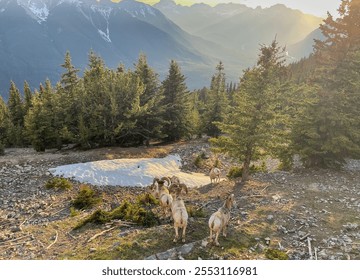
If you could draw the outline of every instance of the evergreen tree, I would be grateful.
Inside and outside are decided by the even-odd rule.
[[[112,85],[111,104],[110,106],[111,110],[111,129],[113,132],[113,138],[116,143],[123,145],[135,145],[139,144],[139,139],[143,137],[145,139],[148,134],[144,130],[143,126],[139,125],[139,121],[147,112],[147,105],[141,106],[141,97],[145,91],[145,87],[138,76],[138,75],[130,71],[117,72],[113,79]]]
[[[316,66],[314,76],[312,80],[312,86],[316,93],[316,99],[306,110],[302,119],[298,120],[294,128],[293,139],[294,148],[298,151],[305,165],[310,166],[335,167],[341,166],[347,157],[360,157],[360,120],[358,111],[360,106],[360,0],[343,0],[339,9],[340,17],[334,20],[330,13],[321,26],[322,32],[325,38],[323,41],[317,40],[315,44],[315,52]]]
[[[227,116],[223,123],[217,122],[216,124],[226,136],[222,136],[217,139],[210,140],[214,145],[216,150],[228,153],[243,162],[243,167],[242,180],[247,181],[249,174],[251,161],[267,154],[273,154],[284,142],[283,136],[284,130],[284,119],[279,117],[281,109],[281,100],[280,95],[282,91],[281,83],[284,73],[284,49],[280,48],[275,39],[270,46],[262,46],[256,67],[245,70],[240,82],[239,88],[236,94],[235,105],[232,109],[232,113]]]
[[[33,94],[27,81],[25,81],[24,84],[24,122],[26,116],[29,112],[29,111],[33,106]],[[32,143],[31,142],[28,135],[27,134],[25,127],[24,126],[24,134],[23,132],[24,139],[24,144],[28,145]],[[25,124],[23,125],[25,126]]]
[[[27,81],[25,81],[24,84],[24,117],[28,112],[29,110],[32,106],[32,102],[33,94]]]
[[[162,104],[163,95],[160,87],[160,83],[158,79],[158,76],[153,69],[150,68],[147,62],[146,56],[144,54],[140,54],[137,64],[135,66],[135,74],[139,77],[145,88],[144,92],[140,97],[140,106],[145,107],[144,113],[139,119],[137,125],[138,129],[142,132],[139,135],[139,144],[145,141],[148,142],[150,138],[155,138],[160,139],[163,137],[162,130],[163,125],[163,121],[161,117],[164,111]]]
[[[192,129],[190,116],[189,114],[190,110],[189,93],[186,85],[184,76],[181,72],[179,65],[173,60],[172,60],[169,68],[169,72],[166,78],[162,83],[164,93],[164,97],[163,104],[165,108],[165,111],[163,116],[166,123],[164,127],[164,131],[167,135],[166,140],[169,141],[174,141],[179,140],[184,137],[189,136]]]
[[[28,135],[32,145],[36,151],[45,151],[46,148],[60,148],[61,144],[60,139],[60,130],[58,114],[59,106],[57,98],[55,94],[50,81],[46,80],[44,87],[41,83],[39,92],[36,91],[33,98],[32,106],[25,118],[25,126],[27,134]]]
[[[59,101],[62,109],[59,113],[62,121],[61,127],[62,135],[62,142],[69,142],[73,141],[79,133],[79,115],[81,111],[80,105],[81,103],[80,99],[82,95],[83,88],[80,83],[79,77],[76,74],[80,71],[74,67],[71,60],[70,52],[68,50],[65,55],[64,62],[61,66],[63,67],[65,71],[61,76],[60,85],[62,86],[58,86],[57,94],[61,97]]]
[[[9,112],[7,107],[2,97],[0,95],[0,154],[1,156],[4,152],[4,148],[7,143],[7,138],[10,120]]]
[[[111,92],[108,87],[109,85],[109,71],[101,57],[90,51],[89,58],[89,68],[85,70],[83,79],[85,92],[83,97],[84,101],[82,111],[82,118],[88,130],[89,143],[97,145],[101,143],[105,145],[110,142],[111,132],[108,128],[110,117],[109,111],[110,103],[109,93]]]
[[[68,50],[65,55],[64,63],[60,66],[65,69],[65,71],[61,76],[61,81],[60,81],[64,90],[70,94],[71,94],[78,81],[78,77],[77,74],[79,71],[79,69],[77,69],[73,66],[70,53]]]
[[[218,137],[220,134],[220,129],[213,123],[218,122],[222,122],[228,110],[228,99],[227,97],[225,76],[223,63],[220,61],[216,68],[217,71],[215,75],[213,75],[211,82],[210,91],[209,91],[205,107],[206,109],[204,117],[205,132],[209,135]]]
[[[20,92],[13,81],[11,83],[9,93],[8,106],[10,117],[10,122],[11,120],[10,127],[8,133],[8,139],[11,145],[19,146],[23,146],[23,138],[24,116],[24,107]]]

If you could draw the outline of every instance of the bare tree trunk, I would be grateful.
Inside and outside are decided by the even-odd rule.
[[[246,182],[249,178],[250,172],[250,165],[252,157],[252,145],[249,145],[247,149],[246,154],[245,160],[243,164],[242,181],[242,182]]]

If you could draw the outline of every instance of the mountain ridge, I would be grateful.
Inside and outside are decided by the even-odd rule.
[[[237,82],[242,70],[255,64],[260,43],[270,43],[276,36],[281,44],[289,46],[289,58],[298,59],[309,53],[309,38],[302,48],[301,42],[317,27],[315,23],[307,25],[307,30],[300,35],[292,30],[295,26],[299,31],[305,23],[301,23],[308,17],[299,11],[290,9],[283,5],[278,5],[265,9],[259,8],[253,9],[240,4],[219,4],[214,7],[204,4],[196,4],[190,7],[181,6],[170,0],[163,0],[153,6],[132,0],[124,0],[118,3],[110,1],[81,0],[0,0],[0,58],[2,62],[0,66],[0,93],[5,99],[12,79],[20,89],[25,80],[30,83],[31,88],[37,88],[47,77],[54,83],[58,81],[63,70],[60,66],[63,62],[66,51],[70,51],[74,66],[82,72],[87,68],[88,55],[91,50],[101,56],[109,68],[115,68],[122,63],[128,68],[132,68],[140,53],[146,53],[149,64],[159,73],[161,80],[166,76],[170,60],[174,59],[178,61],[186,78],[190,89],[201,88],[209,84],[216,65],[220,60],[224,63],[227,81]],[[174,7],[180,18],[184,17],[193,29],[190,33],[186,27],[177,23],[162,7]],[[314,17],[315,22],[321,19]],[[200,21],[202,26],[195,24]]]

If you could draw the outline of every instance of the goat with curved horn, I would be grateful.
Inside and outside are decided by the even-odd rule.
[[[223,236],[226,237],[226,228],[230,220],[230,212],[232,207],[236,206],[236,202],[234,196],[234,194],[229,194],[226,198],[224,203],[223,206],[218,209],[218,211],[212,214],[209,220],[209,224],[210,234],[209,238],[210,242],[213,240],[213,232],[215,235],[215,243],[218,247],[219,245],[218,238],[221,231],[223,231]]]

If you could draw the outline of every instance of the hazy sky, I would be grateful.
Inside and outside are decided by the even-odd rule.
[[[332,15],[336,16],[337,10],[342,0],[174,0],[178,3],[184,5],[190,5],[194,3],[206,3],[212,5],[220,3],[227,3],[231,2],[236,3],[242,3],[248,6],[253,7],[260,6],[264,7],[268,7],[278,3],[282,3],[291,8],[302,10],[303,12],[320,16],[325,17],[328,10]],[[151,4],[158,2],[160,0],[139,0],[139,1]]]

